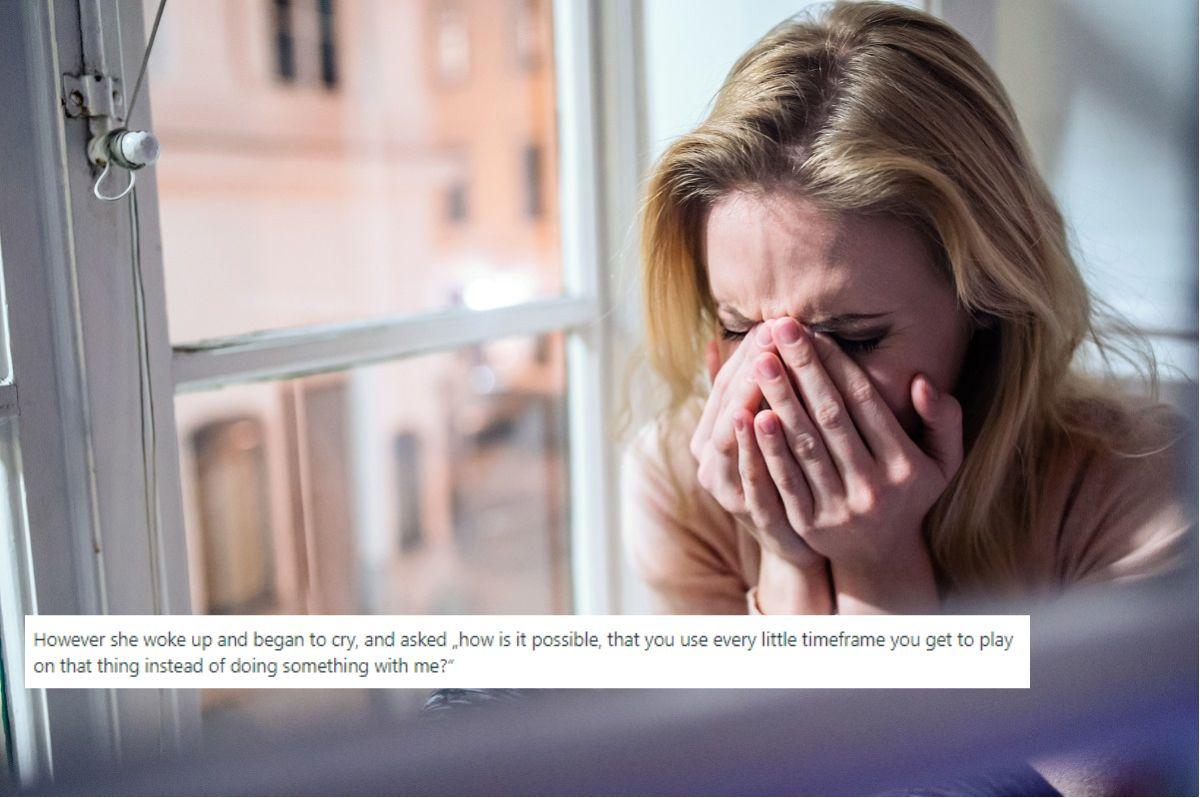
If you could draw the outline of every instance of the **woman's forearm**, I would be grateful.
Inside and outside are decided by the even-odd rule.
[[[763,549],[757,588],[758,610],[764,614],[833,614],[834,606],[828,563],[824,561],[805,567],[799,567]]]

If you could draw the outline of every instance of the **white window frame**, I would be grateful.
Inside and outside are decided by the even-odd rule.
[[[610,301],[635,256],[628,247],[639,171],[638,0],[555,0],[553,7],[560,167],[560,217],[565,289],[563,296],[481,313],[458,310],[275,332],[172,347],[169,338],[154,171],[142,170],[137,182],[149,387],[155,411],[150,427],[139,409],[138,354],[128,201],[101,203],[91,195],[94,172],[86,157],[87,123],[62,111],[63,74],[109,74],[131,90],[146,40],[141,0],[34,0],[0,4],[0,62],[8,77],[0,85],[0,141],[7,155],[0,163],[0,215],[15,384],[0,387],[0,413],[18,416],[29,527],[26,551],[9,546],[0,580],[21,571],[33,577],[17,608],[6,608],[3,633],[9,671],[20,661],[24,614],[155,614],[191,612],[174,408],[175,394],[228,384],[334,370],[506,337],[561,331],[567,336],[572,572],[576,613],[619,612],[620,582],[615,420],[618,397],[617,361],[628,351],[625,309],[613,313]],[[52,772],[54,760],[74,753],[128,757],[187,748],[199,734],[199,703],[196,691],[20,691],[25,700],[13,704],[18,769],[23,782]],[[156,463],[156,524],[145,509],[152,486],[142,476],[144,453]],[[146,86],[128,127],[154,130]],[[143,428],[155,447],[143,453]]]

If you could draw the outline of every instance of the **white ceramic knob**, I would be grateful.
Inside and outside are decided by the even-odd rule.
[[[158,140],[153,133],[146,131],[127,131],[120,134],[118,139],[115,143],[121,159],[135,167],[141,167],[155,163],[159,156],[160,148]]]

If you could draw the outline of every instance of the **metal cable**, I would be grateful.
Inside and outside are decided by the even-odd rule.
[[[160,0],[156,12],[154,20],[140,66],[126,116],[127,121],[131,119],[138,99],[152,49],[167,0]]]

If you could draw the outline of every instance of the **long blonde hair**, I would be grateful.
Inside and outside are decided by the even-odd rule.
[[[1074,451],[1118,450],[1137,413],[1108,383],[1072,365],[1082,344],[1091,342],[1106,358],[1112,347],[1099,332],[1098,313],[1069,251],[1063,219],[1048,188],[1035,169],[1010,101],[996,76],[967,40],[933,16],[887,2],[837,3],[815,18],[792,18],[773,28],[735,63],[703,124],[671,143],[650,174],[641,219],[644,304],[649,362],[669,387],[671,413],[703,392],[703,347],[718,329],[700,244],[706,210],[731,191],[795,191],[826,211],[897,216],[925,236],[963,306],[978,322],[956,394],[964,406],[966,457],[956,477],[927,518],[926,535],[940,576],[959,588],[1019,584],[1029,532],[1039,525],[1040,490],[1070,447]],[[1153,359],[1142,358],[1151,388],[1153,392]]]

